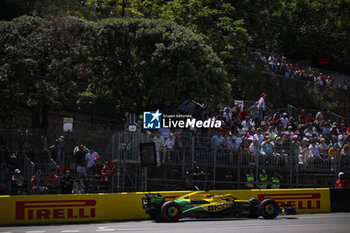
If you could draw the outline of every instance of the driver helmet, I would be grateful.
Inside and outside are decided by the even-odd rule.
[[[339,178],[342,178],[344,176],[344,172],[339,172],[338,175]]]

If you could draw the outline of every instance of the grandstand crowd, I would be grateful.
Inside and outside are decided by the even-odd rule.
[[[186,147],[185,143],[190,141],[186,138],[190,134],[195,137],[196,157],[212,156],[210,149],[214,144],[216,148],[218,157],[224,157],[227,163],[254,164],[258,163],[263,166],[283,167],[288,166],[297,166],[307,169],[326,169],[333,170],[337,169],[350,168],[350,128],[343,120],[339,124],[331,120],[323,110],[314,115],[301,110],[296,119],[285,112],[275,110],[272,115],[266,116],[265,93],[262,93],[260,98],[255,105],[249,108],[238,105],[226,107],[216,114],[206,109],[195,111],[193,115],[196,119],[207,120],[219,120],[223,123],[221,129],[206,129],[180,130],[160,129],[153,138],[158,151],[168,151],[164,154],[158,154],[158,160],[165,162],[169,159],[179,159],[176,153]]]
[[[325,87],[335,87],[340,89],[349,90],[349,84],[345,81],[336,80],[335,78],[330,75],[325,74],[321,72],[316,72],[315,70],[307,71],[302,66],[298,64],[294,64],[285,57],[276,55],[273,54],[267,57],[263,55],[259,52],[260,59],[265,65],[266,71],[281,75],[287,78],[306,81],[313,82]]]
[[[195,155],[197,161],[214,157],[211,148],[215,147],[218,158],[221,158],[223,163],[232,164],[253,165],[258,163],[262,167],[298,167],[308,169],[346,170],[350,168],[350,126],[343,121],[338,124],[330,119],[324,111],[319,111],[316,116],[301,109],[297,117],[290,116],[285,112],[278,110],[268,111],[265,102],[266,94],[262,93],[260,98],[253,107],[249,107],[239,105],[229,106],[215,113],[206,108],[196,108],[192,114],[194,118],[204,120],[218,120],[222,122],[222,127],[218,129],[213,128],[205,129],[175,129],[163,128],[158,131],[140,130],[150,136],[155,144],[158,152],[158,164],[191,160],[189,153],[182,153],[185,149],[190,147],[190,137],[194,138]],[[54,143],[50,144],[45,136],[41,136],[39,141],[35,141],[33,136],[27,131],[19,131],[15,137],[2,133],[0,139],[0,161],[1,165],[0,182],[0,194],[23,194],[107,192],[113,190],[113,176],[116,171],[111,161],[105,161],[93,147],[88,148],[82,142],[77,142],[72,151],[67,151],[63,136],[57,137]],[[23,171],[27,169],[26,158],[36,165],[32,174],[23,175]],[[70,156],[66,156],[69,152]]]

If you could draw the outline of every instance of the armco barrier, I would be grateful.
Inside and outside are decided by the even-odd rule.
[[[69,222],[126,220],[139,219],[147,219],[148,217],[142,207],[141,197],[142,199],[145,193],[119,193],[115,194],[94,194],[60,195],[39,195],[17,196],[0,196],[0,205],[2,209],[0,216],[0,225],[35,224]],[[210,191],[214,194],[232,194],[239,199],[247,199],[255,197],[261,200],[268,197],[275,199],[280,205],[289,204],[295,207],[298,213],[311,213],[330,212],[331,209],[329,188],[321,189],[302,189],[258,190],[236,190]],[[175,191],[173,192],[158,192],[169,200],[190,192],[190,191]]]

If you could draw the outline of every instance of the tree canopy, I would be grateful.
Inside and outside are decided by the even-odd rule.
[[[2,106],[12,107],[17,104],[24,104],[35,109],[47,109],[51,107],[61,107],[77,96],[76,82],[85,82],[89,87],[79,95],[79,103],[92,102],[98,98],[108,98],[113,99],[122,112],[137,111],[147,108],[162,108],[180,105],[185,99],[196,99],[206,103],[211,106],[219,106],[229,100],[230,87],[223,64],[202,36],[172,22],[163,20],[125,19],[114,19],[97,22],[86,21],[70,17],[56,16],[50,16],[43,18],[23,16],[12,21],[2,23],[0,30],[1,34],[0,49],[2,54],[0,72],[2,91]]]
[[[252,47],[278,53],[310,63],[321,57],[328,57],[343,64],[350,64],[350,27],[350,0],[325,1],[291,0],[264,1],[244,0],[233,1],[223,0],[90,0],[82,1],[60,0],[34,0],[25,5],[17,4],[10,1],[4,1],[1,19],[13,21],[0,21],[0,62],[1,105],[5,110],[19,104],[23,104],[32,108],[34,113],[44,113],[44,109],[62,107],[76,101],[81,104],[92,103],[100,98],[112,99],[121,113],[148,109],[174,107],[186,99],[192,98],[217,108],[227,103],[234,97],[254,98],[257,90],[262,90],[271,84],[248,51]],[[77,88],[78,81],[88,87],[82,91]],[[346,72],[348,66],[341,66],[338,70]],[[18,17],[23,14],[32,15]],[[327,92],[319,92],[321,96]],[[316,100],[308,102],[320,103]]]

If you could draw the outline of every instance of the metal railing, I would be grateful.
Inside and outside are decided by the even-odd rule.
[[[8,143],[8,147],[17,155],[16,161],[5,161],[5,163],[12,163],[12,172],[17,168],[22,169],[22,174],[26,182],[24,186],[17,190],[15,184],[12,185],[12,195],[21,193],[30,194],[44,193],[51,194],[63,192],[62,182],[65,170],[69,169],[71,173],[73,182],[82,179],[84,192],[113,192],[159,190],[173,190],[194,189],[194,184],[201,189],[238,189],[247,187],[245,179],[247,173],[252,169],[255,179],[254,187],[259,187],[259,175],[264,169],[270,180],[275,172],[280,176],[281,188],[310,187],[333,187],[339,171],[350,172],[350,155],[340,154],[340,150],[333,150],[332,155],[326,151],[318,157],[313,156],[308,152],[299,153],[299,144],[274,145],[272,150],[268,150],[258,144],[242,143],[238,148],[226,143],[217,143],[210,135],[194,136],[186,130],[181,135],[176,136],[174,147],[157,149],[158,165],[153,167],[141,167],[140,148],[140,143],[153,142],[154,135],[148,133],[128,132],[106,133],[112,136],[98,142],[103,153],[100,153],[101,162],[109,161],[113,162],[108,166],[113,166],[113,172],[109,177],[108,182],[104,182],[101,178],[101,166],[92,173],[83,174],[79,175],[79,171],[73,155],[69,156],[62,167],[57,167],[58,163],[54,159],[55,154],[50,153],[46,154],[39,150],[40,146],[35,144],[35,140],[30,144],[23,146],[28,139],[22,140],[20,134],[17,140]],[[35,175],[42,174],[46,177],[53,171],[58,177],[57,186],[48,185],[44,182],[38,189],[38,182],[31,181]],[[73,152],[64,150],[64,153],[68,154]],[[73,192],[83,192],[78,188]],[[64,148],[74,148],[68,145]],[[0,160],[4,164],[2,156]],[[269,188],[272,183],[268,183]]]

